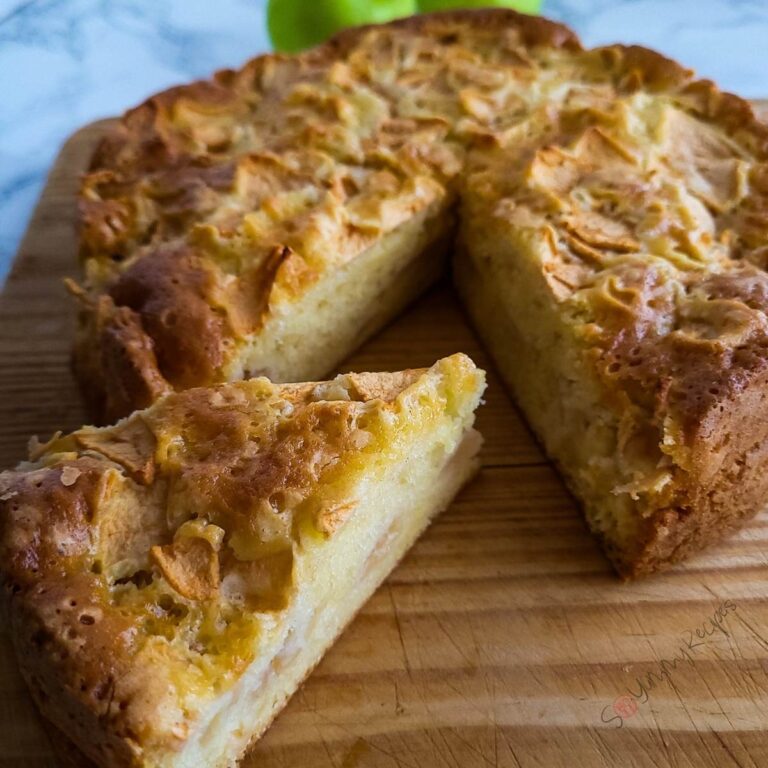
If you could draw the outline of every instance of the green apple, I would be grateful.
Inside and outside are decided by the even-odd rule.
[[[267,13],[268,28],[274,48],[279,51],[294,52],[313,46],[325,40],[337,31],[346,27],[372,23],[382,23],[397,18],[417,13],[416,0],[270,0]]]
[[[530,14],[535,14],[539,12],[542,4],[542,0],[418,0],[418,9],[422,12],[438,11],[447,9],[460,8],[495,7],[506,7]]]

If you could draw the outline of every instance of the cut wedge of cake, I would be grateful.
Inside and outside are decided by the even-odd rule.
[[[454,355],[425,370],[344,375],[323,383],[274,385],[264,378],[171,394],[110,428],[84,428],[32,448],[29,461],[0,476],[0,569],[9,604],[12,635],[22,671],[43,714],[99,765],[176,768],[232,766],[267,726],[345,626],[428,524],[476,470],[480,437],[471,427],[484,386],[484,375],[464,355]]]
[[[441,272],[444,247],[459,228],[455,282],[476,324],[551,458],[556,460],[619,571],[628,576],[652,572],[723,536],[768,502],[768,326],[768,131],[746,103],[651,50],[617,45],[585,51],[567,27],[502,9],[423,16],[351,31],[299,57],[265,56],[201,82],[162,93],[126,115],[98,150],[81,192],[81,243],[87,279],[76,291],[83,306],[75,362],[91,401],[106,414],[123,414],[167,391],[266,371],[278,379],[320,376]]]

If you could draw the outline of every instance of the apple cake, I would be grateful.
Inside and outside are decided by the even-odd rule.
[[[75,363],[86,391],[108,418],[142,407],[165,392],[265,373],[278,380],[320,377],[441,273],[448,250],[453,252],[455,283],[472,319],[550,457],[556,461],[621,575],[646,574],[723,535],[763,505],[768,487],[764,466],[768,280],[768,132],[746,103],[651,50],[615,45],[586,51],[564,26],[498,9],[429,15],[351,31],[299,56],[263,56],[234,71],[159,94],[126,115],[100,146],[83,183],[80,204],[85,282],[73,287],[82,308]]]
[[[41,711],[98,765],[164,768],[231,766],[263,731],[341,631],[428,524],[476,470],[480,436],[471,428],[484,385],[484,375],[465,355],[454,355],[425,370],[341,375],[327,382],[276,385],[263,378],[171,393],[109,428],[88,427],[31,447],[29,461],[0,476],[0,575],[10,610],[10,629],[23,674]]]

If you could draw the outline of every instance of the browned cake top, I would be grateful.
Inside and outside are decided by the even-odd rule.
[[[227,689],[276,632],[286,629],[279,616],[301,590],[311,590],[314,575],[307,572],[306,553],[330,539],[353,514],[364,484],[378,482],[419,438],[427,439],[440,420],[471,412],[482,389],[482,375],[464,355],[455,355],[426,370],[340,376],[329,382],[279,386],[261,379],[172,394],[110,428],[85,428],[31,448],[30,460],[12,472],[0,473],[0,580],[12,599],[17,645],[43,702],[55,695],[57,723],[64,713],[95,712],[109,723],[106,733],[143,746],[185,738],[201,703]]]

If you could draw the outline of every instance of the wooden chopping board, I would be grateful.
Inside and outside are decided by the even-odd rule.
[[[243,764],[255,768],[443,768],[598,766],[688,767],[768,766],[768,539],[768,513],[757,517],[735,537],[663,575],[628,585],[619,582],[586,530],[579,512],[532,438],[447,286],[438,286],[348,361],[345,370],[376,370],[428,365],[441,356],[464,350],[489,371],[489,390],[478,424],[486,439],[481,474],[434,524],[364,608]],[[65,145],[53,169],[0,302],[0,469],[23,459],[28,436],[78,427],[85,418],[68,365],[74,306],[61,285],[61,277],[77,273],[73,221],[76,180],[108,120],[79,130]],[[63,746],[38,717],[17,671],[4,625],[0,627],[0,768],[63,766]]]

